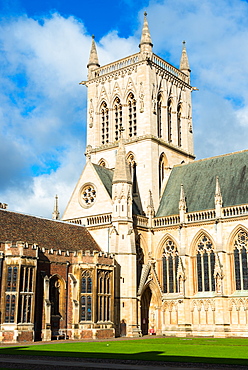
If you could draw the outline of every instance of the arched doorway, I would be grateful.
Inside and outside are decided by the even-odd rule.
[[[141,327],[142,335],[146,335],[148,334],[149,324],[149,310],[152,294],[150,287],[148,286],[142,295],[141,300]]]

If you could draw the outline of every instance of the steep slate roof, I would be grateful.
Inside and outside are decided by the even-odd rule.
[[[178,165],[173,168],[164,191],[156,217],[170,215],[179,213],[178,208],[180,193],[180,185],[183,184],[185,193],[188,213],[202,210],[215,209],[214,201],[215,197],[216,177],[218,175],[223,202],[223,207],[244,204],[248,204],[248,150],[239,152],[225,155],[197,161],[191,163],[186,165]]]
[[[29,243],[36,243],[39,247],[43,247],[47,249],[64,250],[74,251],[79,250],[102,251],[91,235],[85,227],[60,221],[40,218],[4,210],[0,210],[0,242],[10,241],[14,242],[21,241]]]
[[[102,166],[96,165],[98,164],[93,164],[94,167],[97,173],[106,189],[111,198],[112,196],[112,184],[113,174],[114,174],[113,170],[108,169]]]

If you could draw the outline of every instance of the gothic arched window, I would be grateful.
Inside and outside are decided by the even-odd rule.
[[[248,272],[247,259],[248,237],[248,233],[245,231],[240,231],[237,235],[234,242],[234,262],[235,278],[235,282],[236,290],[248,290]]]
[[[158,95],[157,104],[157,134],[160,139],[162,136],[162,116],[161,118],[162,110],[162,95],[160,94]]]
[[[101,105],[100,109],[101,123],[101,143],[104,144],[108,143],[109,141],[109,111],[106,102],[103,102]]]
[[[60,302],[61,286],[59,278],[57,276],[53,276],[50,281],[50,292],[49,297],[50,295],[51,309],[51,315],[60,315]]]
[[[111,317],[110,315],[111,309],[111,273],[112,272],[108,271],[99,270],[98,273],[98,321],[110,321]]]
[[[82,272],[81,279],[81,290],[80,307],[81,305],[80,321],[92,321],[92,272],[87,270]]]
[[[129,131],[129,137],[132,137],[137,135],[137,130],[136,111],[136,101],[134,97],[133,93],[129,93],[127,101],[128,101],[128,113]]]
[[[199,240],[197,244],[197,252],[196,256],[197,266],[197,272],[198,292],[215,291],[215,280],[214,276],[215,260],[215,255],[212,243],[208,237],[204,235]]]
[[[118,97],[116,97],[116,98],[114,101],[113,108],[114,112],[115,130],[115,141],[117,141],[119,139],[120,135],[120,130],[122,126],[122,106]]]
[[[177,127],[178,143],[179,148],[182,144],[182,134],[181,129],[182,131],[181,122],[181,115],[182,107],[180,103],[177,108]]]
[[[136,194],[137,192],[137,181],[136,168],[136,164],[135,159],[133,153],[129,153],[127,157],[127,161],[129,165],[132,181],[132,188],[133,194]]]
[[[179,255],[176,247],[172,240],[168,239],[170,240],[167,240],[165,245],[162,258],[163,266],[163,292],[166,293],[176,293],[179,291],[178,287],[178,283],[177,274],[179,262]]]
[[[159,193],[161,196],[161,193],[163,182],[165,175],[166,166],[167,162],[166,157],[163,152],[160,156],[159,161]]]
[[[168,142],[171,143],[172,141],[172,100],[170,99],[168,100],[167,109],[167,119],[168,135]]]

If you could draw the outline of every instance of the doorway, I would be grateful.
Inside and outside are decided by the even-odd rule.
[[[148,286],[142,295],[141,300],[141,327],[142,335],[148,335],[149,325],[149,311],[152,294],[151,290]]]

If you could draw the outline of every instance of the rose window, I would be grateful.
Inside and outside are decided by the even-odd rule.
[[[83,187],[81,194],[82,200],[84,204],[84,205],[89,206],[93,205],[94,201],[95,203],[96,195],[96,191],[93,185],[87,185]]]

